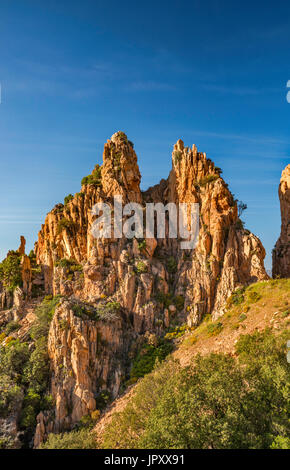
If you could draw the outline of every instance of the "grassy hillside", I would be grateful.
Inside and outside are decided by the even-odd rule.
[[[49,448],[248,448],[290,448],[290,366],[286,359],[286,342],[290,337],[289,331],[290,317],[290,280],[281,279],[257,283],[235,292],[228,300],[226,314],[214,322],[210,318],[205,318],[201,325],[193,330],[185,326],[172,328],[166,336],[175,344],[175,352],[142,379],[121,398],[117,400],[101,418],[94,430],[88,427],[62,435],[51,435],[44,447]]]

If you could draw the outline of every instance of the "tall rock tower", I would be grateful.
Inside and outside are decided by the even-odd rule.
[[[273,277],[290,277],[290,164],[288,164],[282,173],[279,188],[279,194],[281,213],[281,233],[279,238],[277,241],[273,251],[273,267],[272,271]]]

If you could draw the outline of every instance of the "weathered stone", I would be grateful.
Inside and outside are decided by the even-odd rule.
[[[273,264],[272,273],[273,277],[283,277],[287,278],[290,277],[290,164],[288,164],[286,168],[283,170],[279,187],[279,194],[281,213],[281,234],[275,245],[272,256],[273,256]]]

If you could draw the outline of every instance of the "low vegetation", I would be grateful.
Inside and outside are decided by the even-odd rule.
[[[36,417],[39,412],[50,409],[52,405],[52,398],[47,394],[49,375],[49,363],[47,349],[47,341],[49,326],[60,297],[56,297],[48,296],[35,311],[36,319],[30,330],[30,336],[34,343],[26,341],[22,342],[18,339],[12,337],[8,342],[6,339],[5,346],[0,347],[0,417],[5,417],[10,413],[20,409],[20,428],[24,433],[24,440],[29,441],[33,434],[36,424]],[[20,326],[15,322],[10,322],[5,329],[5,333],[15,331]]]
[[[130,374],[130,378],[127,385],[134,383],[140,378],[151,372],[156,364],[161,362],[172,352],[173,348],[172,344],[168,340],[164,339],[162,340],[160,339],[157,345],[147,344],[140,350],[133,362],[132,368]]]
[[[138,384],[133,398],[122,412],[116,413],[97,444],[104,448],[166,448],[170,449],[187,448],[220,448],[276,448],[289,445],[289,391],[290,375],[289,366],[286,360],[286,331],[276,336],[269,330],[259,333],[242,336],[236,346],[237,359],[225,354],[210,354],[206,356],[197,356],[188,367],[181,368],[177,361],[170,360],[158,367]]]
[[[64,217],[62,217],[59,221],[57,225],[57,233],[58,235],[62,233],[65,230],[71,233],[76,226],[75,224],[76,223],[71,220]]]
[[[12,291],[18,286],[22,286],[21,263],[21,255],[16,251],[9,251],[6,258],[0,263],[0,281],[7,290]]]
[[[97,164],[94,169],[91,175],[85,176],[81,181],[81,185],[92,185],[96,187],[101,187],[101,166]]]
[[[100,320],[103,321],[112,321],[118,318],[119,313],[121,309],[120,303],[115,301],[105,302],[101,302],[96,306],[86,303],[75,303],[72,307],[75,316],[85,320],[88,319],[96,321]]]
[[[214,323],[209,315],[198,327],[190,328],[186,325],[171,327],[162,342],[150,342],[141,349],[134,360],[128,385],[137,381],[133,394],[122,411],[114,413],[99,435],[85,429],[59,435],[50,435],[44,448],[161,448],[199,448],[210,449],[253,448],[290,449],[289,422],[290,370],[286,358],[286,342],[289,336],[287,329],[288,324],[290,281],[285,279],[257,283],[236,291],[229,301],[227,311],[223,317]],[[206,341],[215,343],[214,335],[223,335],[238,323],[240,328],[258,314],[259,310],[265,315],[269,310],[282,320],[281,326],[278,330],[267,328],[263,331],[255,331],[250,334],[241,334],[234,347],[234,354],[214,353],[198,356],[198,344],[204,345]],[[171,340],[186,335],[181,347],[193,348],[190,352],[191,361],[184,367],[170,355]]]
[[[64,269],[66,273],[66,275],[70,275],[75,273],[76,272],[83,272],[83,268],[77,261],[73,259],[68,259],[64,258],[62,259],[57,261],[55,264],[56,267],[60,267]]]

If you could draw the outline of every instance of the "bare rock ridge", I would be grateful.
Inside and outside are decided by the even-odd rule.
[[[263,263],[265,251],[259,239],[245,228],[238,216],[237,203],[215,164],[195,147],[187,148],[180,139],[174,146],[172,157],[172,169],[168,178],[143,193],[140,189],[141,177],[133,145],[123,132],[116,132],[104,147],[102,166],[96,165],[91,175],[83,178],[80,192],[65,198],[65,203],[56,205],[46,217],[35,245],[35,265],[32,272],[23,250],[23,240],[21,246],[23,287],[29,296],[36,286],[44,294],[62,296],[51,322],[48,337],[48,351],[50,363],[50,391],[56,404],[52,414],[39,413],[35,437],[36,447],[48,433],[69,429],[84,416],[93,413],[98,407],[98,398],[103,391],[108,391],[112,399],[116,397],[129,374],[132,361],[142,345],[163,335],[170,324],[187,322],[190,326],[198,325],[207,313],[216,318],[223,315],[225,302],[235,289],[246,284],[268,278]],[[104,202],[113,208],[114,195],[122,195],[123,203],[136,202],[145,207],[146,203],[199,203],[200,229],[198,243],[194,250],[182,250],[179,239],[168,238],[169,227],[166,219],[165,238],[130,239],[120,238],[95,239],[90,232],[95,218],[90,209],[98,202]],[[0,302],[5,305],[4,294],[3,285],[0,289]]]
[[[279,194],[281,213],[281,234],[275,245],[272,255],[273,265],[272,273],[273,277],[290,277],[290,164],[288,164],[282,173],[279,188]]]

